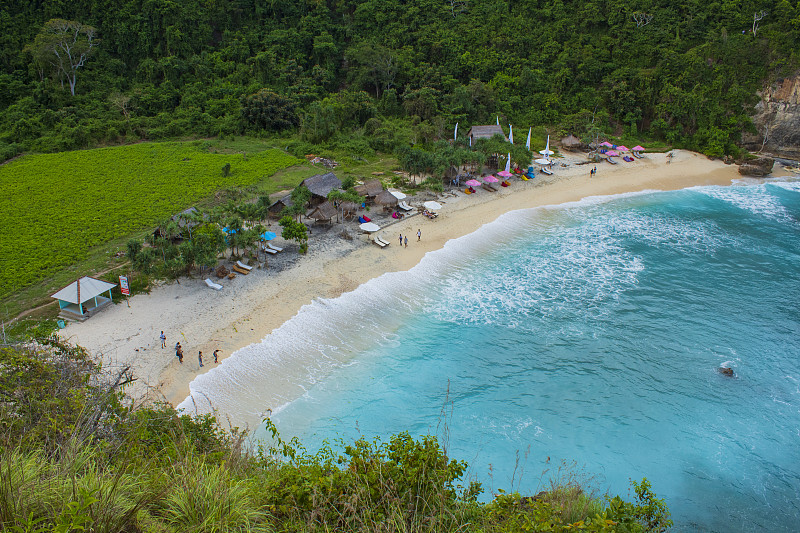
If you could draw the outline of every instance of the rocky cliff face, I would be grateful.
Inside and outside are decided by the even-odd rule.
[[[792,159],[800,159],[800,71],[793,76],[779,80],[761,94],[761,100],[756,106],[756,115],[752,118],[759,134],[744,134],[742,140],[745,147],[752,151],[760,151],[766,132],[766,142],[764,146],[764,151],[775,155]]]

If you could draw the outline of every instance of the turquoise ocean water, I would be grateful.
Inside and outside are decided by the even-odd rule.
[[[648,478],[659,496],[666,498],[679,531],[797,531],[800,514],[800,182],[774,180],[766,183],[594,198],[572,204],[514,212],[428,256],[412,271],[385,275],[335,300],[317,300],[259,344],[246,348],[191,384],[193,393],[234,416],[260,418],[265,374],[291,376],[302,393],[273,408],[273,419],[285,439],[296,435],[312,451],[325,439],[389,436],[401,431],[445,437],[450,456],[470,462],[470,475],[483,483],[488,495],[500,488],[530,494],[541,489],[563,460],[590,476],[598,490],[628,496],[629,479]],[[732,367],[737,375],[731,379],[716,372],[721,365]]]

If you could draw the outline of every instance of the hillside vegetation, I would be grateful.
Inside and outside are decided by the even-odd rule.
[[[277,434],[260,449],[248,449],[243,433],[222,431],[213,418],[181,416],[169,407],[127,408],[120,392],[133,377],[124,370],[114,375],[101,375],[84,351],[50,339],[33,346],[0,349],[0,466],[0,530],[17,532],[82,531],[97,533],[260,532],[448,532],[467,531],[493,533],[526,531],[659,532],[670,526],[669,512],[646,480],[634,484],[634,502],[594,493],[571,477],[556,478],[534,497],[500,492],[488,503],[480,503],[481,486],[464,479],[467,463],[448,457],[435,436],[396,435],[387,442],[361,440],[310,455],[296,442],[286,443]]]
[[[470,124],[502,123],[595,137],[600,133],[655,138],[715,156],[736,152],[741,131],[753,128],[749,116],[762,85],[797,69],[800,7],[784,0],[649,1],[497,0],[92,0],[30,2],[9,0],[0,7],[4,30],[0,36],[0,159],[25,151],[55,151],[147,139],[243,134],[268,135],[277,132],[300,136],[306,142],[362,154],[373,149],[389,153],[402,146],[421,145],[451,136],[456,121],[465,133]],[[59,29],[78,37],[73,50],[87,52],[83,64],[70,63],[52,53]]]

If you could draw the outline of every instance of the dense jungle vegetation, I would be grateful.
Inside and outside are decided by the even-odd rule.
[[[35,343],[0,349],[0,530],[15,532],[196,532],[422,532],[473,531],[477,532],[560,531],[623,532],[663,531],[672,524],[663,501],[656,497],[646,479],[633,484],[633,501],[593,493],[574,475],[561,470],[534,497],[500,492],[487,504],[479,501],[480,485],[465,479],[467,463],[450,457],[435,436],[396,435],[387,442],[361,440],[309,454],[296,442],[285,442],[273,431],[273,439],[259,448],[249,447],[243,433],[223,430],[212,417],[189,418],[166,406],[130,407],[121,393],[133,377],[125,368],[101,373],[85,351],[49,338]]]
[[[464,133],[470,124],[495,123],[539,127],[590,138],[601,133],[657,139],[714,156],[738,152],[735,144],[743,130],[752,129],[749,114],[764,83],[794,71],[799,61],[800,3],[783,0],[664,1],[480,0],[222,0],[8,0],[0,8],[0,160],[24,151],[50,152],[116,143],[189,137],[285,134],[322,147],[362,154],[377,150],[387,154],[404,145],[428,146],[437,139],[450,137],[457,121]],[[51,46],[58,33],[77,38],[75,49],[90,49],[82,65],[54,55]]]

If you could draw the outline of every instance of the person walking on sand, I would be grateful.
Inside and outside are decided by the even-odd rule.
[[[418,243],[421,239],[421,229],[418,229],[417,235],[418,239]]]
[[[205,366],[203,364],[203,360],[202,351],[199,351],[198,354],[199,366],[201,367]]]
[[[407,236],[404,237],[405,246],[407,249],[408,240]]]
[[[160,334],[161,346],[163,348],[167,347],[166,346],[166,337],[163,331],[163,329]]]
[[[219,349],[215,349],[213,352],[214,363],[217,364],[218,364],[218,352],[220,352],[220,350]]]
[[[177,342],[175,347],[176,353],[176,357],[178,357],[180,363],[182,364],[183,360],[183,353],[182,348],[179,342]]]
[[[401,233],[399,237],[400,244],[401,248],[403,244],[403,237]]]

